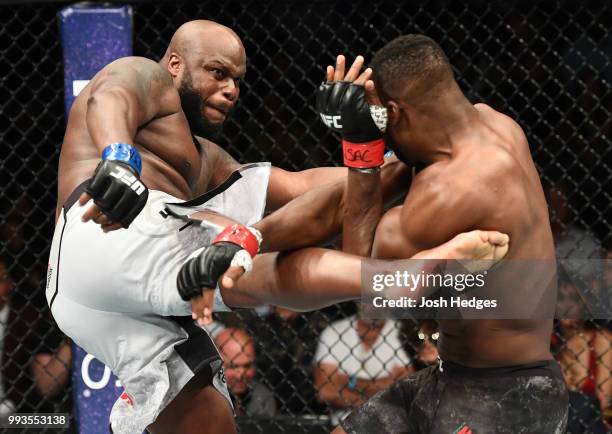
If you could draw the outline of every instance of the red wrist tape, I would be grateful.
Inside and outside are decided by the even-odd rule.
[[[259,247],[258,241],[255,235],[245,226],[238,224],[234,224],[229,226],[228,226],[213,240],[213,244],[220,242],[229,242],[238,245],[244,249],[253,257],[257,254]]]
[[[358,143],[354,143],[343,139],[342,141],[343,149],[344,165],[348,167],[359,168],[370,168],[382,166],[384,162],[384,153],[385,145],[383,139],[378,139],[370,142]]]

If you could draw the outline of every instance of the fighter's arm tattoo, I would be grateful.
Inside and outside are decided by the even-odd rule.
[[[173,86],[172,77],[159,64],[147,59],[135,57],[130,57],[117,60],[110,64],[97,74],[91,82],[86,115],[88,129],[95,143],[99,146],[104,146],[114,141],[122,141],[132,144],[139,127],[158,117],[180,112],[180,100],[176,91]]]

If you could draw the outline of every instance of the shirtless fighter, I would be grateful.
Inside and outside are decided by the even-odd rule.
[[[318,242],[341,227],[338,212],[318,218],[319,209],[337,207],[344,186],[336,182],[333,189],[336,195],[320,196],[301,211],[301,219],[277,219],[272,232],[262,226],[263,244],[256,229],[246,227],[260,220],[266,203],[275,208],[317,185],[345,176],[345,169],[315,169],[294,174],[260,164],[241,166],[212,142],[192,136],[190,127],[219,127],[239,96],[238,84],[247,67],[242,42],[230,29],[207,21],[193,21],[181,27],[174,36],[165,57],[158,63],[142,58],[123,58],[102,69],[82,92],[71,109],[59,163],[57,223],[48,268],[47,300],[59,327],[77,343],[111,368],[118,376],[127,391],[115,405],[111,414],[111,428],[118,433],[140,433],[146,428],[155,433],[230,433],[236,430],[221,370],[222,360],[207,334],[192,323],[189,297],[177,292],[177,276],[190,254],[214,240],[238,244],[253,254],[259,249],[278,250]],[[248,267],[249,259],[242,256],[238,263]],[[490,245],[487,240],[477,240],[476,245]],[[221,230],[231,222],[230,230]]]
[[[373,79],[365,85],[371,101],[378,95],[387,112],[386,141],[402,161],[419,167],[403,205],[387,211],[379,222],[365,215],[353,214],[345,223],[345,237],[360,233],[346,230],[347,226],[361,228],[360,240],[375,258],[405,258],[476,227],[495,229],[507,233],[512,241],[506,259],[530,259],[550,262],[554,277],[554,247],[543,190],[523,131],[515,121],[484,104],[472,105],[459,88],[448,60],[439,45],[424,35],[407,35],[395,39],[380,50],[372,60]],[[439,320],[440,334],[438,345],[441,362],[397,383],[371,399],[344,419],[334,433],[565,433],[568,398],[559,367],[549,351],[553,319],[533,319],[527,320]],[[370,154],[384,142],[383,134],[372,120],[365,122],[370,114],[365,89],[345,82],[323,84],[321,91],[327,103],[323,114],[336,115],[340,111],[346,162],[348,150],[370,150]],[[349,178],[347,189],[360,198],[381,197],[371,194],[365,196],[359,192],[380,184],[376,171],[362,170]],[[528,272],[513,276],[515,288],[546,286],[551,277]],[[362,169],[381,164],[358,161]],[[365,236],[364,223],[369,221],[371,238]]]
[[[231,29],[208,21],[192,21],[178,28],[164,57],[159,63],[136,57],[120,59],[101,70],[77,98],[71,110],[59,162],[57,224],[49,263],[47,296],[53,315],[61,329],[81,346],[101,360],[117,374],[126,388],[124,399],[118,401],[110,418],[115,432],[140,432],[154,421],[152,432],[189,432],[189,428],[201,430],[205,420],[216,420],[207,432],[233,432],[232,411],[225,400],[226,388],[215,375],[222,363],[209,337],[191,323],[189,305],[176,291],[177,272],[189,254],[211,241],[223,227],[203,227],[171,216],[166,202],[178,203],[174,210],[180,216],[207,215],[222,225],[235,221],[248,225],[261,219],[265,204],[274,209],[312,187],[345,176],[343,168],[320,168],[295,174],[261,164],[241,166],[213,142],[191,136],[190,124],[196,132],[220,126],[239,96],[239,83],[246,71],[246,58],[241,41]],[[269,248],[295,247],[296,226],[309,226],[294,220],[286,235],[281,227],[265,240]],[[320,223],[316,217],[317,205],[303,213],[313,224]],[[241,225],[239,232],[255,241],[254,252],[259,241]],[[328,227],[339,226],[339,217],[328,220]],[[210,211],[230,216],[224,222]],[[172,314],[183,318],[161,318]],[[300,242],[311,242],[306,235]],[[123,225],[128,230],[114,230]]]

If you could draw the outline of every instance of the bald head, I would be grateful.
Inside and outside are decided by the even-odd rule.
[[[252,340],[249,334],[245,330],[234,328],[226,328],[216,336],[215,341],[219,349],[224,361],[225,375],[228,386],[233,393],[240,395],[246,392],[249,384],[255,376],[255,348]]]
[[[230,360],[231,360],[241,353],[254,353],[254,348],[252,339],[248,333],[241,329],[229,327],[223,330],[216,336],[215,340],[221,352]]]
[[[182,56],[190,56],[205,52],[209,53],[221,47],[231,50],[235,50],[244,52],[244,47],[241,40],[233,30],[221,24],[207,20],[195,20],[184,23],[177,29],[172,38],[164,57],[167,58],[172,51]]]
[[[193,132],[198,135],[209,137],[222,125],[230,111],[238,100],[240,83],[246,72],[246,54],[241,40],[233,30],[218,23],[205,20],[194,20],[184,24],[177,29],[160,64],[169,71],[181,98],[181,105]]]

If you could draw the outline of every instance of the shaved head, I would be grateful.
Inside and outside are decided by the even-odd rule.
[[[222,353],[229,355],[229,360],[246,350],[250,350],[254,349],[252,339],[246,331],[236,328],[228,327],[218,333],[215,339]]]
[[[211,49],[214,49],[222,45],[227,48],[242,51],[244,56],[244,47],[240,38],[232,29],[221,24],[207,20],[194,20],[185,23],[177,29],[172,38],[164,57],[168,57],[171,52],[175,52],[180,55],[185,56],[191,56],[204,53],[209,53]]]
[[[206,20],[194,20],[184,24],[177,29],[160,63],[166,67],[172,76],[181,98],[181,104],[193,133],[214,140],[217,132],[236,103],[239,95],[239,84],[246,72],[246,54],[241,39],[233,30],[221,24]]]
[[[245,330],[230,327],[223,330],[215,337],[215,342],[219,349],[224,361],[225,375],[228,386],[233,393],[240,395],[246,392],[249,384],[255,376],[255,347],[251,337]]]

